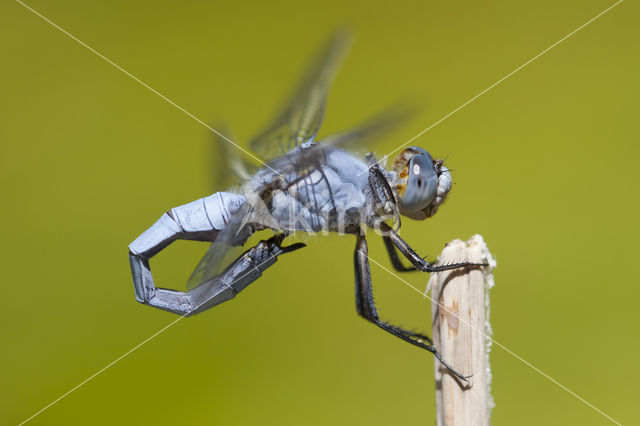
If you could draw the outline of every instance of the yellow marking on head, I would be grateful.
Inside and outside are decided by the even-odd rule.
[[[397,178],[396,185],[396,190],[398,194],[400,197],[404,196],[407,187],[408,177],[408,165],[405,165],[400,171]]]

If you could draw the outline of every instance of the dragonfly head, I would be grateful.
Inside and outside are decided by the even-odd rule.
[[[438,159],[434,160],[426,150],[418,147],[408,147],[394,160],[394,168],[397,177],[396,184],[396,190],[399,198],[401,214],[413,219],[422,220],[434,215],[439,207],[444,201],[451,188],[451,175],[448,169],[443,165],[443,161]]]

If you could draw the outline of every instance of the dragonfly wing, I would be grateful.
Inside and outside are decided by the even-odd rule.
[[[252,182],[254,189],[245,193],[246,201],[236,212],[231,215],[228,222],[220,232],[203,257],[187,282],[187,289],[189,290],[206,283],[222,274],[227,267],[244,251],[249,248],[249,244],[245,244],[254,232],[267,229],[277,232],[282,232],[280,224],[272,214],[270,204],[273,194],[277,191],[287,191],[289,187],[301,182],[315,170],[323,165],[328,151],[333,148],[329,145],[317,144],[312,144],[303,149],[298,149],[274,159],[269,162],[267,167],[260,170]],[[303,204],[308,204],[302,200],[298,200]]]
[[[214,166],[212,178],[215,186],[213,190],[224,190],[247,182],[259,167],[242,157],[238,149],[232,145],[224,138],[215,133],[213,137],[211,160]],[[231,140],[235,140],[232,133],[224,126],[218,126],[224,135],[228,135]]]
[[[402,105],[397,105],[381,112],[352,129],[340,133],[334,134],[322,139],[322,144],[344,149],[348,149],[351,147],[358,146],[366,141],[368,147],[374,140],[386,135],[413,114],[415,108]]]
[[[313,139],[317,133],[323,120],[325,106],[330,85],[346,52],[350,38],[346,32],[338,32],[320,52],[310,65],[304,77],[298,86],[286,107],[271,126],[250,142],[251,149],[265,159],[270,159],[287,152],[305,142]]]
[[[278,232],[282,231],[278,218],[273,217],[270,205],[270,199],[276,191],[286,191],[294,185],[305,185],[307,177],[324,166],[327,158],[333,150],[347,148],[360,141],[379,134],[393,126],[401,117],[397,112],[389,112],[379,115],[352,130],[329,137],[321,143],[307,143],[269,161],[266,167],[260,169],[253,179],[254,189],[246,194],[246,203],[234,213],[225,227],[218,235],[192,274],[187,284],[189,290],[217,278],[247,247],[243,247],[254,231],[269,229]],[[305,192],[306,199],[296,199],[301,205],[312,206],[316,203],[314,191],[316,186],[310,185],[310,192]]]
[[[216,239],[211,245],[197,266],[187,282],[187,289],[191,290],[214,279],[223,273],[228,266],[247,249],[242,247],[251,234],[251,227],[250,222],[252,213],[250,203],[245,203],[240,209],[233,214],[223,230],[217,235]]]
[[[384,111],[371,118],[352,129],[326,137],[317,143],[307,143],[268,162],[266,168],[285,176],[293,174],[299,178],[309,174],[324,165],[327,156],[335,149],[362,151],[365,142],[369,145],[371,141],[384,135],[393,129],[402,121],[406,119],[412,110],[406,107],[395,107]]]
[[[352,144],[380,133],[395,124],[400,116],[397,112],[382,114],[353,130],[332,136],[320,144],[312,142],[322,122],[329,86],[346,49],[348,38],[345,33],[338,33],[312,64],[306,77],[295,92],[290,103],[273,125],[250,143],[251,148],[262,157],[269,160],[266,167],[259,170],[252,179],[254,189],[246,194],[247,201],[230,219],[199,263],[187,283],[187,288],[191,289],[218,277],[246,247],[242,248],[252,233],[258,230],[269,229],[281,231],[277,218],[273,217],[268,206],[270,195],[275,191],[286,191],[289,185],[304,185],[304,179],[323,166],[331,150],[348,148]],[[228,179],[229,170],[245,181],[251,177],[249,164],[241,159],[234,150],[229,149],[227,142],[218,138],[216,142],[222,153],[219,163],[221,178]],[[312,200],[297,200],[304,205],[310,205]]]

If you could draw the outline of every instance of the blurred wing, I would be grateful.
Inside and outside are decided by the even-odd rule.
[[[295,91],[287,107],[267,130],[251,141],[250,145],[251,149],[265,159],[270,159],[287,152],[305,142],[313,139],[317,133],[323,119],[325,106],[330,85],[345,54],[349,43],[349,35],[345,32],[338,32],[321,51],[306,72],[306,76]]]
[[[322,165],[331,146],[322,144],[311,144],[304,148],[298,149],[276,158],[269,162],[267,167],[260,170],[255,177],[260,182],[254,190],[245,194],[247,201],[230,218],[224,229],[220,231],[216,238],[203,257],[187,282],[187,289],[190,290],[219,276],[245,251],[250,248],[250,244],[245,244],[254,230],[271,229],[277,232],[281,230],[278,220],[272,216],[271,211],[267,205],[270,199],[270,194],[282,188],[287,189],[288,185],[294,185],[300,182],[318,167]]]
[[[268,194],[280,188],[286,189],[288,185],[303,184],[305,178],[325,164],[327,156],[335,149],[347,149],[364,140],[369,140],[384,134],[407,116],[408,109],[404,108],[394,108],[386,111],[363,123],[354,129],[328,137],[321,143],[307,143],[267,162],[268,167],[259,170],[255,177],[260,183],[256,189],[246,194],[247,201],[230,219],[226,226],[219,234],[197,266],[187,284],[187,289],[192,289],[213,279],[223,273],[226,268],[245,251],[250,248],[244,244],[250,236],[253,229],[271,229],[277,232],[280,228],[278,221],[272,216],[267,204],[269,198]],[[299,200],[306,205],[310,205],[312,200]],[[243,170],[245,165],[240,165],[238,169]],[[227,143],[222,141],[223,147]]]
[[[258,167],[254,164],[246,160],[241,156],[240,151],[226,140],[217,134],[214,134],[212,148],[213,172],[214,191],[223,190],[247,182]],[[226,126],[219,126],[215,128],[222,129],[222,134],[229,136],[231,140],[235,140],[231,132],[227,130]]]
[[[191,290],[202,284],[206,283],[222,274],[231,264],[235,260],[249,247],[244,248],[243,245],[250,236],[250,228],[247,221],[251,219],[251,204],[245,203],[236,213],[232,215],[226,226],[218,235],[216,239],[211,245],[193,272],[187,283],[187,289]]]
[[[307,77],[296,92],[290,105],[270,129],[251,142],[252,149],[264,158],[271,158],[266,167],[259,170],[253,178],[258,182],[256,189],[247,194],[247,202],[231,217],[224,230],[220,232],[194,271],[187,284],[189,290],[218,277],[249,245],[243,247],[253,231],[268,228],[278,232],[281,228],[267,206],[268,194],[278,189],[303,182],[305,178],[324,164],[329,153],[336,149],[347,149],[356,143],[382,134],[394,126],[406,116],[406,109],[393,109],[380,114],[352,130],[331,136],[320,143],[305,143],[313,140],[322,121],[328,89],[346,45],[345,34],[338,34],[313,64]],[[243,181],[251,177],[251,166],[240,158],[225,140],[217,139],[217,144],[224,153],[219,160],[227,167],[220,167],[219,174],[223,182],[230,175],[229,170]]]
[[[383,111],[352,129],[326,137],[322,140],[322,144],[344,149],[348,149],[353,146],[357,146],[366,141],[368,146],[374,140],[386,135],[413,114],[415,108],[402,105],[397,105]]]

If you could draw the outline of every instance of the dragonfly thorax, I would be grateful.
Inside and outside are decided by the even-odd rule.
[[[268,196],[262,196],[255,202],[247,196],[254,212],[254,220],[267,227],[291,233],[296,231],[309,232],[329,231],[343,233],[362,222],[367,223],[372,215],[376,215],[376,207],[371,192],[369,178],[369,168],[365,162],[356,156],[336,148],[324,150],[322,162],[303,170],[293,170],[283,174],[278,174],[266,168],[261,170],[248,184],[247,193],[264,193],[266,188]],[[307,147],[300,147],[295,150],[309,149]]]

